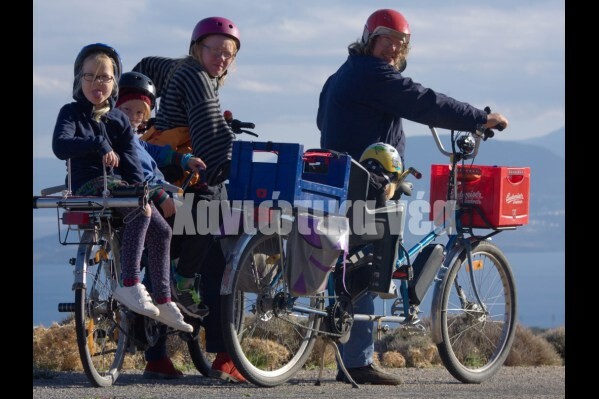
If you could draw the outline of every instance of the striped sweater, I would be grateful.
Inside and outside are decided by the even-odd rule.
[[[232,143],[235,136],[223,117],[218,97],[218,88],[216,79],[209,76],[203,69],[199,62],[190,56],[182,59],[176,59],[152,56],[143,58],[132,70],[148,76],[154,83],[161,103],[156,115],[156,128],[162,131],[178,127],[189,127],[191,139],[193,155],[202,159],[207,165],[206,174],[207,182],[211,185],[217,184],[227,179],[232,155]]]

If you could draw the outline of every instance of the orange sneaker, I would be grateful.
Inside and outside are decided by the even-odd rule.
[[[183,377],[183,373],[179,370],[175,368],[170,358],[166,357],[159,360],[153,361],[148,361],[143,374],[143,378],[148,379],[178,379]]]
[[[230,382],[235,383],[247,383],[247,380],[245,378],[236,368],[227,352],[219,352],[216,357],[211,367],[210,377],[217,378]]]

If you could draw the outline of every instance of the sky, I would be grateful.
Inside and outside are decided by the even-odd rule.
[[[378,8],[393,8],[403,13],[410,25],[412,35],[408,66],[404,74],[425,86],[481,108],[487,106],[509,118],[510,127],[497,138],[515,140],[542,136],[565,125],[565,0],[504,0],[497,2],[432,0],[428,1],[355,1],[341,0],[311,1],[266,0],[247,2],[236,0],[203,1],[173,0],[105,0],[101,2],[76,0],[33,0],[33,157],[53,158],[50,144],[57,113],[64,104],[72,101],[73,63],[81,47],[94,42],[107,43],[118,50],[123,60],[124,71],[129,71],[142,57],[153,55],[180,57],[187,53],[192,29],[198,21],[209,16],[221,16],[231,19],[240,29],[241,48],[220,96],[222,108],[231,110],[237,119],[254,122],[261,141],[301,142],[307,148],[318,147],[319,133],[315,123],[319,93],[325,81],[347,58],[347,45],[360,38],[366,18]],[[405,128],[407,136],[429,134],[427,127],[407,121]]]

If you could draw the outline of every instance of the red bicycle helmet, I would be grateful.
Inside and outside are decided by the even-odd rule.
[[[189,51],[190,56],[191,54],[192,46],[198,41],[202,40],[205,37],[212,34],[219,34],[228,36],[236,42],[238,52],[240,48],[240,37],[239,30],[233,22],[223,17],[210,17],[200,20],[196,25],[192,33]]]
[[[408,22],[402,14],[392,9],[380,9],[370,15],[365,25],[362,38],[362,42],[365,44],[373,37],[378,35],[385,34],[391,35],[403,40],[406,44],[409,43],[410,35],[410,30]]]

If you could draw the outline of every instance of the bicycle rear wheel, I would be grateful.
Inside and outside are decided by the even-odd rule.
[[[449,269],[442,288],[441,326],[442,340],[437,346],[441,358],[448,371],[458,380],[465,383],[481,383],[495,374],[503,364],[510,351],[515,334],[516,316],[516,294],[514,278],[508,260],[497,246],[485,240],[472,245],[472,272],[469,267],[466,251],[462,253]],[[474,286],[481,302],[477,301]]]
[[[79,247],[76,267],[78,272],[83,272],[83,283],[75,286],[75,315],[77,342],[81,361],[86,375],[91,383],[97,387],[105,387],[113,385],[119,377],[127,346],[127,335],[119,329],[119,325],[124,325],[117,303],[112,297],[112,282],[117,280],[117,263],[114,253],[118,253],[117,242],[108,239],[104,234],[97,244],[92,243],[93,237],[92,233],[86,232]]]
[[[188,350],[193,363],[197,370],[205,377],[210,377],[210,372],[212,364],[216,356],[216,353],[207,353],[206,350],[205,327],[201,326],[197,334],[194,338],[187,341]]]
[[[224,339],[229,353],[236,367],[250,382],[263,387],[272,387],[284,383],[303,367],[314,345],[321,317],[309,312],[302,312],[292,309],[301,306],[321,310],[325,308],[322,294],[311,297],[292,297],[288,292],[282,273],[283,254],[278,235],[264,235],[258,232],[249,242],[241,254],[233,281],[233,293],[222,297],[222,318]]]

